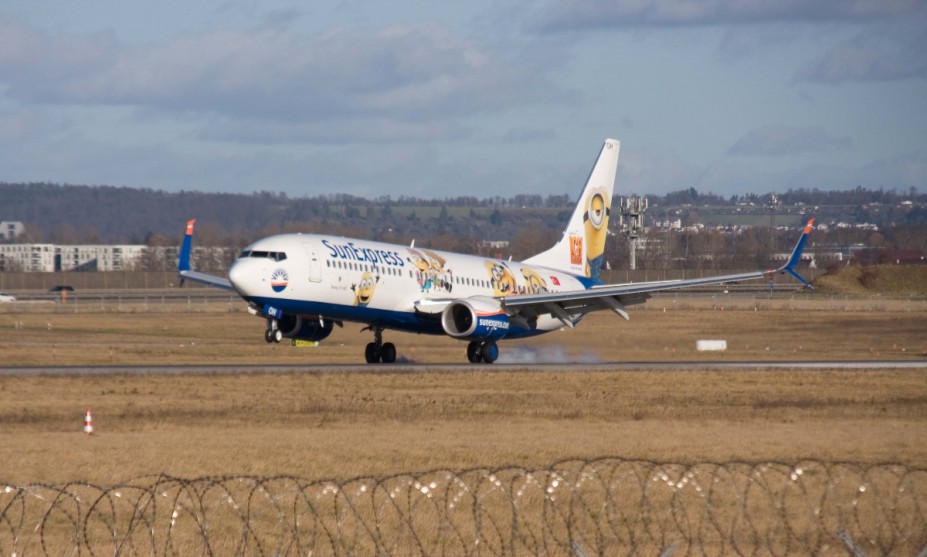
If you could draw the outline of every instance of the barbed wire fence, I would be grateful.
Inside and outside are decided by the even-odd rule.
[[[143,477],[109,487],[77,482],[60,485],[0,485],[0,555],[249,555],[272,556],[295,555],[558,555],[578,557],[597,555],[927,555],[927,469],[905,465],[814,461],[783,462],[673,463],[615,458],[566,460],[540,469],[509,467],[495,469],[441,470],[336,481],[281,477],[236,476],[183,479],[164,475]]]

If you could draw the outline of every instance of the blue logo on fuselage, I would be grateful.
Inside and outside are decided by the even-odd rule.
[[[279,268],[273,272],[271,279],[271,286],[274,292],[279,293],[286,289],[288,282],[288,275],[285,269]]]

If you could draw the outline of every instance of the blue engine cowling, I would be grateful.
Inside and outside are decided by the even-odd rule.
[[[303,318],[302,316],[286,314],[278,322],[278,327],[285,338],[309,341],[321,341],[330,335],[333,329],[333,321],[325,319],[321,320],[316,317],[311,317]]]
[[[510,326],[509,317],[502,309],[498,301],[492,298],[477,297],[452,301],[442,312],[441,317],[442,327],[448,335],[458,339],[481,340],[499,340],[508,334]]]

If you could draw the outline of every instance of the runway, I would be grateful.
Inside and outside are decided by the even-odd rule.
[[[505,373],[530,371],[552,372],[677,371],[737,370],[750,371],[777,370],[812,371],[835,370],[927,370],[927,359],[919,360],[896,360],[810,361],[797,360],[783,361],[689,361],[667,362],[528,362],[486,365],[462,364],[421,364],[411,363],[375,364],[219,365],[108,365],[86,366],[0,366],[0,376],[41,375],[85,375],[214,374],[218,375],[308,373],[320,374],[359,373],[394,374],[487,372]]]

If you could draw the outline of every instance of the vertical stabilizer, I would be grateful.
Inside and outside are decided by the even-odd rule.
[[[178,258],[178,271],[191,271],[191,260],[192,240],[196,219],[192,219],[187,222],[185,235]]]
[[[589,176],[572,215],[560,241],[550,249],[526,260],[527,263],[565,271],[597,280],[604,261],[605,245],[608,234],[608,225],[620,147],[620,142],[613,139],[607,139]]]

